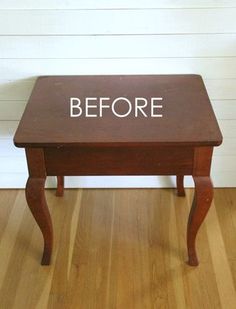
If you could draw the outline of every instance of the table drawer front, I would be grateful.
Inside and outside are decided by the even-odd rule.
[[[174,147],[116,147],[112,148],[100,147],[68,147],[66,148],[47,148],[44,150],[46,169],[48,175],[156,175],[161,174],[166,175],[183,174],[187,175],[192,173],[193,165],[193,159],[194,153],[193,148],[187,147],[180,148]]]

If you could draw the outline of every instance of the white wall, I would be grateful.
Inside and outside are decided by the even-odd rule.
[[[224,137],[224,144],[215,150],[212,169],[212,176],[215,186],[236,186],[236,0],[135,0],[120,0],[116,1],[104,0],[97,1],[93,0],[82,1],[76,0],[40,0],[36,1],[26,0],[0,0],[0,164],[0,187],[24,187],[27,176],[27,169],[23,150],[15,148],[12,143],[12,138],[34,83],[36,76],[40,75],[69,74],[132,74],[197,73],[203,76]],[[67,186],[95,187],[100,186],[143,186],[173,186],[173,178],[163,177],[67,177]],[[185,185],[191,185],[192,181],[188,177]],[[53,186],[55,182],[49,179],[48,185]]]

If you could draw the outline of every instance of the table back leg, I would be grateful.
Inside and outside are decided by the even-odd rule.
[[[57,185],[56,196],[60,197],[64,195],[64,176],[57,176]]]
[[[184,181],[184,175],[177,175],[176,178],[177,182],[176,180],[177,184],[177,195],[180,196],[185,196]]]

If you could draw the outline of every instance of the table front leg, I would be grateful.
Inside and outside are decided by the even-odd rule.
[[[26,197],[28,205],[41,231],[43,235],[44,241],[44,248],[43,255],[41,263],[43,265],[49,265],[51,257],[52,250],[53,236],[53,232],[51,219],[47,204],[45,197],[44,187],[46,178],[39,178],[29,177],[26,186]]]
[[[64,195],[64,176],[57,176],[57,185],[56,196],[59,196],[60,197]]]
[[[194,181],[195,185],[195,192],[193,201],[188,221],[187,233],[187,237],[188,257],[189,257],[188,264],[192,266],[198,266],[198,260],[196,252],[195,243],[197,233],[210,207],[213,197],[213,188],[211,180],[209,176],[193,176]]]
[[[43,235],[44,241],[44,250],[41,265],[49,265],[51,257],[53,241],[53,231],[51,219],[45,197],[44,187],[47,174],[46,170],[44,154],[44,150],[40,148],[26,148],[26,154],[29,173],[29,177],[26,186],[26,198],[30,209]]]

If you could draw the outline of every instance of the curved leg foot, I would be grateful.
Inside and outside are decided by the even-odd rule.
[[[57,176],[57,187],[56,196],[59,196],[60,197],[64,195],[64,176]]]
[[[26,186],[26,199],[29,207],[41,231],[43,235],[44,241],[44,250],[42,259],[41,264],[44,265],[49,265],[50,263],[51,255],[52,251],[53,237],[52,224],[50,215],[46,201],[44,191],[44,186],[46,178],[37,178],[29,177]]]
[[[210,207],[213,197],[213,188],[212,183],[210,177],[199,177],[193,177],[195,184],[195,192],[192,207],[189,215],[187,231],[187,236],[188,258],[189,256],[188,264],[192,266],[198,266],[198,260],[196,252],[195,243],[197,233]]]
[[[176,176],[177,180],[177,195],[180,196],[185,196],[184,181],[184,176],[182,175],[178,175]]]

